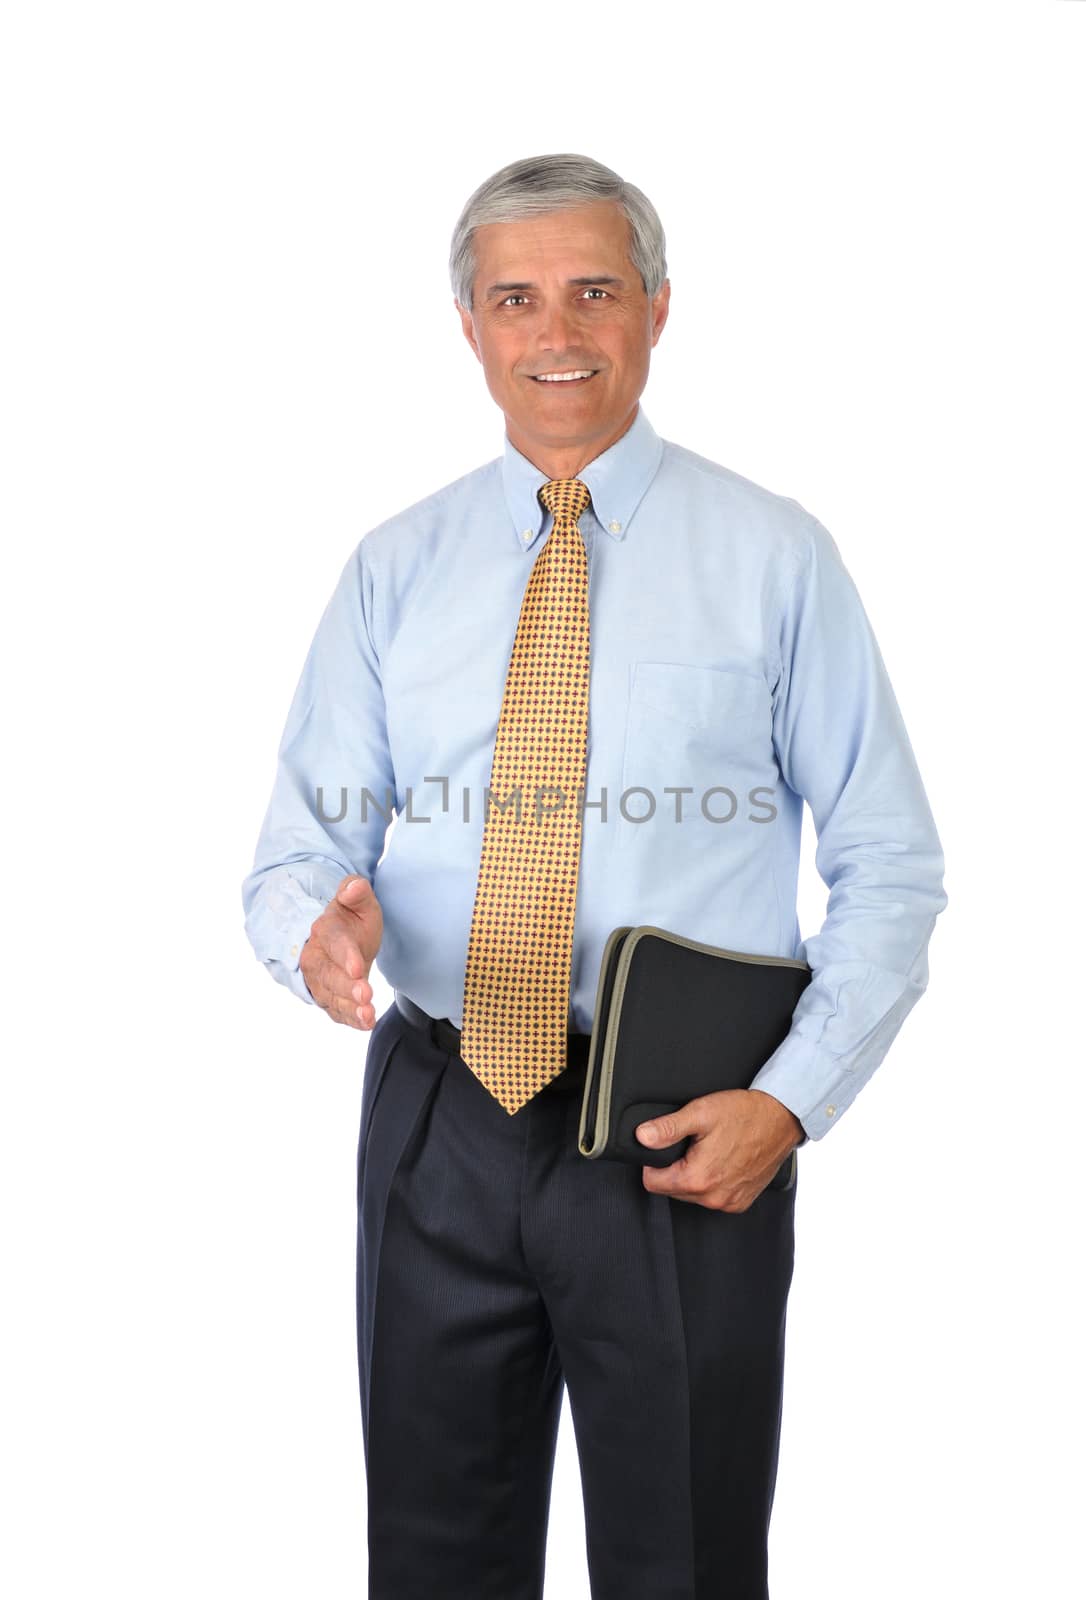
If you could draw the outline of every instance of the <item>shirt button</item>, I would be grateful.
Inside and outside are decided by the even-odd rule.
[[[525,529],[522,534],[522,538],[524,542],[529,542],[532,537],[532,529]]]
[[[293,945],[290,952],[292,956],[296,956],[298,953],[298,945]]]
[[[609,530],[614,533],[621,531],[621,523],[613,519],[609,524]]]
[[[826,1115],[831,1118],[835,1113],[836,1108],[833,1104],[826,1106]]]

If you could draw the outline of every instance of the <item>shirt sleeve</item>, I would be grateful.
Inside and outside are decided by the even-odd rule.
[[[313,1003],[298,963],[313,923],[334,896],[341,878],[356,873],[372,881],[391,819],[396,792],[378,655],[374,640],[375,592],[364,539],[346,564],[318,626],[294,694],[279,747],[272,795],[257,842],[253,866],[242,887],[246,931],[256,955],[274,977],[307,1003]]]
[[[773,736],[782,778],[809,804],[818,839],[815,864],[829,891],[826,916],[819,932],[803,942],[798,955],[812,967],[812,976],[794,1012],[790,1032],[750,1084],[780,1099],[801,1121],[806,1138],[819,1139],[833,1127],[877,1068],[928,982],[927,949],[936,918],[946,905],[943,852],[904,723],[875,638],[854,583],[829,532],[815,518],[807,516],[807,539],[781,613],[780,674],[774,689]]]

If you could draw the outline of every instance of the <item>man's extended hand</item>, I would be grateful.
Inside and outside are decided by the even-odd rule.
[[[687,1135],[694,1135],[685,1155],[667,1167],[643,1167],[643,1186],[652,1192],[730,1212],[745,1212],[773,1177],[788,1153],[802,1141],[804,1129],[798,1118],[776,1098],[759,1090],[728,1090],[697,1097],[675,1111],[638,1125],[637,1136],[647,1147],[666,1148]]]
[[[307,988],[316,1004],[336,1022],[368,1032],[376,1023],[376,1012],[372,1003],[373,993],[368,978],[371,965],[379,949],[383,931],[383,915],[369,880],[354,875],[343,878],[333,899],[313,924],[299,962]]]

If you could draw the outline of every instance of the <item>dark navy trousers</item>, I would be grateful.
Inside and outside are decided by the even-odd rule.
[[[727,1213],[645,1190],[640,1166],[581,1156],[576,1144],[585,1067],[570,1067],[511,1117],[457,1056],[441,1050],[392,1003],[368,1037],[358,1154],[358,1355],[368,1501],[369,1600],[541,1600],[553,1463],[563,1390],[568,1391],[581,1475],[592,1600],[767,1600],[767,1543],[780,1440],[786,1308],[793,1267],[796,1182],[787,1190],[764,1190],[745,1213]]]

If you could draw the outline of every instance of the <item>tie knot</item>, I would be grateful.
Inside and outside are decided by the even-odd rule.
[[[591,497],[588,487],[578,478],[551,480],[539,488],[538,496],[543,505],[553,513],[556,522],[575,522],[590,503]]]

